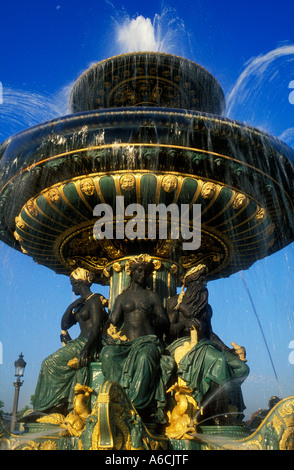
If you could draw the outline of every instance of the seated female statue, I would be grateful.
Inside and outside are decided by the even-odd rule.
[[[161,303],[160,297],[157,293],[146,288],[146,281],[154,269],[154,265],[148,255],[141,255],[133,258],[126,264],[126,270],[130,276],[130,286],[117,297],[108,321],[115,327],[121,328],[120,339],[113,342],[110,337],[105,338],[107,344],[103,348],[101,353],[102,371],[106,379],[117,382],[125,389],[126,393],[139,413],[144,417],[154,416],[159,423],[163,418],[163,410],[166,402],[165,393],[166,384],[174,365],[173,359],[169,356],[162,355],[163,346],[159,338],[169,328],[169,322]]]
[[[105,321],[105,311],[102,303],[103,297],[99,294],[92,293],[90,289],[92,282],[92,277],[90,272],[81,268],[79,268],[71,273],[70,279],[73,291],[79,298],[72,303],[66,310],[61,321],[61,326],[62,332],[61,336],[64,346],[44,360],[42,364],[36,388],[33,403],[35,411],[50,413],[55,412],[66,412],[72,409],[74,394],[74,388],[77,383],[84,385],[87,384],[89,376],[88,364],[96,358],[101,349],[102,328]],[[78,323],[80,327],[80,336],[72,341],[67,330]]]

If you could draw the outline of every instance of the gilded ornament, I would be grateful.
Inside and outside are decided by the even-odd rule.
[[[110,300],[101,295],[100,298],[101,301],[103,306],[106,307],[108,306],[109,301]]]
[[[112,266],[114,270],[114,271],[118,272],[118,273],[122,271],[122,268],[119,262],[117,262],[112,265]]]
[[[247,441],[249,442],[245,444],[245,448],[249,450],[263,450],[262,443],[262,439],[260,435],[260,440],[253,440]]]
[[[128,191],[132,190],[135,186],[136,181],[134,175],[129,173],[125,174],[126,175],[121,176],[120,181],[121,188],[126,191]]]
[[[255,220],[258,222],[259,222],[265,219],[266,217],[266,210],[264,208],[260,208],[255,216]]]
[[[156,438],[151,435],[122,388],[118,384],[107,381],[101,385],[97,400],[91,414],[88,418],[84,433],[87,433],[87,427],[91,425],[91,445],[90,450],[132,450],[167,449],[168,445],[168,441],[166,438],[157,436]]]
[[[164,190],[168,193],[169,193],[175,190],[177,186],[178,182],[177,177],[173,175],[167,175],[163,177],[162,182],[162,186]]]
[[[153,259],[154,270],[156,271],[160,270],[161,266],[162,266],[162,262],[160,260],[156,259],[154,261]]]
[[[107,334],[113,338],[114,340],[118,340],[117,339],[121,341],[128,341],[128,339],[126,335],[122,335],[121,331],[117,331],[117,327],[112,324],[111,323],[109,327],[107,330]]]
[[[40,446],[40,443],[36,442],[31,440],[32,441],[28,441],[25,446],[22,447],[21,450],[39,450]]]
[[[98,400],[97,400],[99,404],[105,404],[105,403],[107,404],[111,402],[111,396],[110,398],[109,394],[105,393],[99,393]]]
[[[22,219],[21,216],[17,216],[15,219],[15,221],[16,227],[20,229],[24,229],[26,226],[26,225]]]
[[[294,399],[293,401],[285,403],[279,411],[279,415],[284,418],[293,414],[294,414]]]
[[[292,427],[290,427],[286,428],[280,440],[279,445],[279,449],[282,450],[294,450],[294,426]]]
[[[273,417],[272,421],[272,425],[276,432],[278,436],[281,434],[281,431],[284,427],[284,423],[282,419],[275,414]]]
[[[66,430],[69,435],[79,437],[82,433],[85,425],[85,421],[74,412],[70,412],[65,418],[63,423],[59,426],[62,428]]]
[[[178,272],[178,268],[176,264],[172,264],[170,267],[170,273],[172,274],[176,274]]]
[[[218,254],[214,254],[212,257],[212,260],[216,263],[220,262],[224,257],[224,255],[220,253],[216,253]]]
[[[95,187],[93,182],[91,178],[87,178],[83,180],[82,180],[80,184],[82,192],[89,196],[92,196],[94,193]]]
[[[56,203],[60,201],[61,197],[59,192],[57,188],[53,188],[45,192],[45,197],[49,197],[48,198],[51,202]]]
[[[20,244],[23,240],[22,238],[17,231],[14,231],[14,237]]]
[[[78,370],[79,368],[79,364],[78,357],[77,359],[76,357],[68,361],[67,366],[73,369],[74,369]]]
[[[86,283],[92,284],[94,276],[91,272],[83,268],[77,268],[70,274],[70,278],[77,281],[88,282]]]
[[[194,422],[193,418],[198,408],[197,403],[191,395],[191,389],[182,385],[176,384],[169,388],[168,392],[175,391],[174,397],[177,404],[175,406],[172,411],[167,413],[168,415],[169,423],[165,430],[165,434],[172,439],[193,439],[192,433],[196,433],[196,425]]]
[[[166,435],[170,438],[177,439],[193,439],[192,433],[196,433],[196,424],[194,418],[196,412],[199,407],[197,403],[192,396],[192,391],[186,384],[184,380],[178,377],[177,382],[167,390],[167,393],[174,391],[175,392],[174,396],[176,403],[175,407],[170,411],[167,412],[169,423],[165,431]],[[196,328],[195,330],[194,326],[190,333],[190,340],[187,341],[181,346],[176,349],[174,356],[176,364],[178,365],[182,358],[196,345],[198,340]]]
[[[30,215],[34,217],[36,217],[38,215],[38,211],[34,200],[30,200],[26,203],[25,208]]]
[[[240,360],[244,361],[242,362],[247,362],[246,355],[246,349],[244,347],[237,344],[233,342],[231,342],[231,344],[235,352],[238,356]]]
[[[37,419],[37,422],[40,423],[52,424],[57,425],[61,425],[64,421],[64,415],[60,413],[51,413],[51,414],[43,416]]]
[[[245,206],[247,202],[247,197],[242,193],[237,193],[234,200],[233,207],[236,210],[238,210]]]
[[[103,275],[107,278],[111,277],[110,276],[110,273],[108,272],[106,268],[104,268],[103,271]]]
[[[90,408],[89,397],[93,390],[88,386],[77,383],[74,388],[75,396],[73,402],[73,407],[74,411],[72,411],[65,416],[60,413],[53,413],[42,417],[37,419],[37,422],[42,423],[47,423],[59,425],[60,428],[65,429],[68,434],[72,436],[80,437],[85,427],[86,419],[90,413]]]
[[[58,446],[57,446],[56,442],[55,442],[51,440],[48,440],[44,442],[41,446],[41,450],[58,450]]]
[[[216,186],[214,183],[210,182],[207,182],[203,184],[203,186],[201,190],[201,195],[202,195],[204,199],[212,199],[216,192]]]
[[[76,260],[72,258],[68,258],[66,261],[66,263],[70,266],[74,266],[78,263],[77,262]]]
[[[100,258],[96,256],[85,256],[83,262],[84,260],[84,264],[88,265],[90,269],[91,268],[97,269],[99,270],[103,270],[108,260],[105,258]],[[94,274],[93,275],[94,277]]]

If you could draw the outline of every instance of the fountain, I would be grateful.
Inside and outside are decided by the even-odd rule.
[[[108,307],[112,310],[118,297],[129,284],[128,267],[131,259],[144,253],[153,264],[153,274],[148,280],[149,288],[159,294],[163,305],[166,309],[187,274],[205,266],[205,280],[201,283],[199,292],[206,292],[205,281],[227,277],[278,251],[293,241],[294,159],[293,150],[275,138],[257,129],[224,117],[225,99],[219,83],[202,67],[186,59],[163,53],[140,52],[120,55],[103,61],[91,67],[74,84],[71,94],[71,115],[49,121],[14,135],[1,144],[0,191],[0,237],[5,243],[59,274],[69,275],[79,267],[90,272],[95,283],[109,286]],[[187,392],[183,401],[192,409],[189,424],[179,438],[171,434],[153,434],[145,424],[120,384],[103,378],[99,361],[91,363],[91,391],[98,395],[95,402],[93,393],[87,420],[79,432],[60,437],[56,433],[63,421],[27,424],[29,430],[51,429],[55,437],[45,439],[49,448],[110,449],[178,449],[233,448],[293,448],[294,397],[290,397],[278,403],[265,419],[263,425],[251,435],[243,425],[207,426],[198,419],[203,411]],[[147,216],[150,205],[167,207],[172,205],[186,210],[185,222],[176,238],[171,235],[171,216],[166,214],[167,232],[165,237],[158,237],[161,219],[157,216],[153,221],[157,235],[149,237]],[[111,217],[113,236],[97,236],[96,224],[102,214],[97,212],[97,206],[112,209]],[[128,236],[133,217],[127,210],[132,204],[144,208],[142,213],[135,221],[143,230]],[[199,340],[193,328],[177,364]],[[170,389],[179,406],[183,397],[177,392],[187,384],[177,383]],[[186,242],[193,235],[201,237],[201,246]],[[25,446],[16,437],[10,435],[16,449]],[[42,443],[36,438],[34,448],[42,448]],[[193,212],[196,205],[201,205],[201,214]],[[174,408],[169,412],[171,428]],[[199,220],[195,228],[195,213]]]

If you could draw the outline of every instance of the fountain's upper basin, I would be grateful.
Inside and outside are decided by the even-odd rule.
[[[203,244],[206,243],[205,252],[216,260],[221,249],[223,262],[217,263],[214,270],[220,277],[248,267],[256,260],[280,249],[293,241],[294,159],[293,150],[278,140],[254,128],[215,115],[177,109],[151,108],[122,108],[86,112],[59,118],[29,129],[11,137],[0,146],[0,238],[17,249],[23,249],[38,262],[60,272],[65,269],[60,258],[69,258],[70,244],[83,244],[83,240],[73,240],[73,232],[83,232],[86,223],[89,234],[94,205],[104,200],[112,205],[116,195],[125,194],[129,203],[142,202],[137,195],[150,194],[149,202],[201,204]],[[136,179],[136,186],[125,191],[120,182],[120,176],[129,174]],[[86,179],[91,180],[95,191],[91,196],[83,193],[81,183]],[[172,191],[164,188],[163,177],[172,175],[177,183]],[[203,192],[206,182],[215,188],[210,194]],[[63,237],[64,233],[71,240],[68,244]],[[181,253],[190,257],[194,253]],[[98,253],[94,245],[90,248]]]
[[[142,107],[151,106],[158,107],[188,109],[221,115],[225,108],[225,100],[223,90],[215,78],[203,67],[187,59],[166,53],[152,52],[133,52],[109,58],[92,66],[83,73],[74,84],[71,95],[71,108],[73,113],[104,108],[127,107],[131,106]]]

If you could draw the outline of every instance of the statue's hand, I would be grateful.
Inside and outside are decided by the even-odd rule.
[[[77,308],[80,305],[84,303],[83,299],[81,297],[77,299],[70,305],[71,309]]]
[[[78,361],[79,367],[80,368],[87,366],[89,361],[89,354],[87,349],[83,349],[85,350],[82,350],[78,357]]]
[[[239,345],[233,342],[231,342],[231,344],[233,348],[234,351],[241,361],[242,360],[243,362],[247,362],[246,355],[246,351],[245,347]]]
[[[193,327],[198,331],[202,330],[201,329],[201,322],[197,319],[194,317],[184,321],[187,330],[188,329],[192,329]]]
[[[60,335],[60,339],[61,341],[65,346],[71,339],[71,338],[68,332],[69,331],[65,331],[63,329]]]

